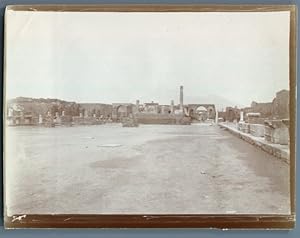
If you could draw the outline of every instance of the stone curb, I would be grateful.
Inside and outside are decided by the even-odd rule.
[[[238,137],[252,145],[253,145],[270,154],[274,156],[279,159],[283,160],[285,163],[289,164],[290,160],[289,152],[283,150],[277,147],[276,147],[272,144],[267,142],[263,142],[255,139],[245,133],[239,131],[227,125],[221,124],[219,123],[218,125],[222,128],[226,129],[228,131],[232,134]]]

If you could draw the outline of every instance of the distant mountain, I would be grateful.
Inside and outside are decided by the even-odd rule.
[[[27,103],[31,102],[38,103],[76,103],[74,102],[70,102],[58,99],[50,98],[38,98],[22,97],[18,97],[16,98],[10,99],[9,98],[8,103]]]

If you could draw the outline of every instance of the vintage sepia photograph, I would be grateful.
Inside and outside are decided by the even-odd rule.
[[[30,215],[89,214],[105,215],[190,214],[253,215],[291,215],[291,144],[296,142],[291,140],[291,85],[290,74],[291,11],[212,12],[98,11],[76,11],[24,10],[7,8],[5,15],[4,162],[5,186],[5,214],[10,223],[20,223]]]

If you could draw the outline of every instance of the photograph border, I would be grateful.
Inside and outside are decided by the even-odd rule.
[[[191,214],[182,214],[178,215],[174,214],[155,214],[115,215],[103,215],[95,214],[91,215],[83,214],[35,215],[17,214],[11,217],[4,215],[4,222],[5,228],[223,228],[257,228],[292,229],[295,225],[295,209],[296,199],[295,195],[296,133],[296,75],[297,11],[297,5],[222,5],[218,4],[212,5],[196,4],[107,4],[78,5],[8,5],[5,10],[24,11],[49,11],[72,12],[76,11],[85,12],[257,12],[286,11],[290,11],[290,28],[289,51],[289,74],[290,96],[289,100],[290,114],[290,192],[291,215],[282,215],[248,214],[244,215],[202,214],[197,215]],[[5,73],[6,48],[4,48],[4,84],[6,80]],[[4,21],[4,40],[6,37],[6,18]],[[6,100],[4,91],[4,109]],[[3,171],[5,175],[5,160]]]

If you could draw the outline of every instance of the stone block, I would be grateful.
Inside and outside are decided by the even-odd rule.
[[[250,132],[251,135],[258,137],[264,137],[265,133],[265,126],[260,124],[249,124]]]
[[[240,130],[242,132],[246,133],[250,133],[250,128],[248,123],[243,122],[239,122],[238,125],[238,130]]]

